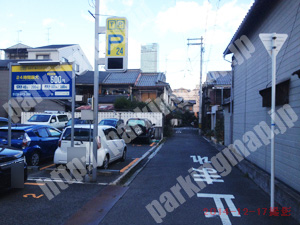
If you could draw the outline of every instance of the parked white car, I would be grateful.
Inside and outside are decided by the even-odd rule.
[[[30,119],[29,117],[28,121],[24,123],[27,124],[34,124],[45,125],[49,125],[58,129],[63,129],[67,123],[68,121],[68,116],[65,114],[58,114],[44,113],[42,114],[37,114],[33,115]]]
[[[118,134],[116,129],[110,126],[98,126],[98,137],[97,166],[106,169],[108,168],[109,163],[119,159],[124,162],[126,158],[127,147],[124,140],[120,138]],[[90,159],[93,159],[93,133],[94,132],[90,132],[90,125],[86,124],[75,124],[74,127],[74,147],[86,147],[86,164],[89,165]],[[54,162],[56,165],[67,164],[67,148],[71,146],[71,126],[69,126],[64,129],[59,142],[59,147],[56,149],[54,157]],[[93,131],[93,126],[91,126],[92,130]],[[91,153],[89,158],[89,152]],[[91,140],[91,143],[88,141]]]

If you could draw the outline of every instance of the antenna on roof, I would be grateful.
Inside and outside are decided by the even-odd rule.
[[[22,32],[22,30],[17,30],[18,37],[17,41],[17,45],[19,43],[21,43],[20,38],[20,32]]]
[[[51,27],[48,27],[47,30],[48,30],[47,35],[48,46],[50,43],[50,31]]]

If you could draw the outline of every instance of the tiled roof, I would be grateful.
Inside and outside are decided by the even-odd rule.
[[[23,49],[32,48],[32,47],[25,45],[21,43],[19,43],[17,44],[7,48],[8,49]]]
[[[231,85],[232,79],[232,72],[230,71],[211,71],[207,73],[207,78],[205,84],[210,85]]]
[[[50,45],[33,48],[36,49],[55,49],[62,48],[75,45],[76,44],[68,44],[62,45],[64,44],[60,45],[59,44],[57,45]]]
[[[164,86],[169,84],[164,82],[167,80],[166,79],[165,74],[161,73],[142,73],[136,85],[137,86],[148,86],[146,87],[153,86]]]
[[[103,84],[135,84],[137,78],[141,72],[139,69],[131,69],[124,72],[110,72],[103,81]]]
[[[94,71],[88,71],[83,74],[76,77],[76,84],[78,84],[93,85],[94,83]],[[103,81],[109,73],[104,71],[99,71],[99,83],[102,83]]]

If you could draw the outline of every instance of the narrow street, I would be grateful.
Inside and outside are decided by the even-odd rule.
[[[197,130],[193,129],[177,128],[175,132],[174,136],[166,141],[160,150],[137,176],[130,185],[129,189],[125,194],[115,205],[100,223],[105,225],[114,224],[156,224],[156,222],[164,224],[273,224],[298,224],[289,216],[282,216],[285,214],[279,206],[278,215],[270,215],[269,204],[269,196],[260,189],[255,183],[240,172],[237,168],[233,168],[230,174],[225,177],[220,177],[215,174],[210,176],[190,175],[189,169],[193,167],[195,169],[201,166],[198,156],[201,156],[204,163],[219,152],[205,140],[197,135]],[[202,178],[207,186],[198,192],[196,183],[193,178],[197,179]],[[182,178],[186,179],[187,175],[191,182],[190,186],[184,185]],[[206,172],[211,175],[212,169],[206,169]],[[175,191],[175,184],[181,194]],[[145,208],[148,204],[148,210]],[[179,186],[183,187],[179,190]]]

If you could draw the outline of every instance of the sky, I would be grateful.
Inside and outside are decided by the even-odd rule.
[[[223,59],[223,53],[237,29],[253,3],[253,0],[124,0],[100,0],[100,25],[105,26],[106,18],[111,16],[126,17],[128,21],[128,69],[140,69],[140,57],[141,45],[152,43],[158,43],[159,47],[158,66],[158,71],[166,73],[167,80],[172,89],[181,88],[193,89],[200,81],[200,45],[187,45],[187,38],[199,38],[203,35],[204,41],[203,70],[203,81],[205,81],[207,72],[230,70],[230,63]],[[0,49],[5,49],[20,42],[31,47],[37,47],[52,44],[79,44],[93,67],[94,65],[94,19],[87,11],[95,12],[94,0],[20,0],[16,1],[0,0]],[[105,57],[105,35],[100,35],[100,57]]]

